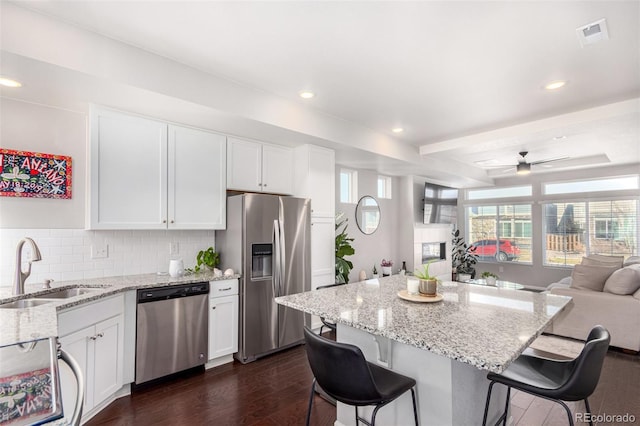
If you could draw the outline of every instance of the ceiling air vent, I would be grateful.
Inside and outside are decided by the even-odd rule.
[[[577,28],[576,31],[578,38],[582,47],[593,44],[603,40],[607,40],[609,38],[605,18],[599,20],[581,27]]]

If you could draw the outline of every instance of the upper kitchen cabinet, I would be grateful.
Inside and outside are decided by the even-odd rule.
[[[90,189],[89,228],[94,229],[224,229],[226,222],[226,140],[224,136],[200,130],[172,125],[164,122],[124,114],[101,108],[93,108],[91,117],[90,176]]]
[[[312,217],[327,217],[334,218],[335,214],[335,154],[333,150],[321,147],[310,145],[304,145],[295,148],[294,155],[294,194],[299,197],[311,198]]]
[[[169,188],[168,197],[169,229],[225,229],[226,225],[226,137],[200,130],[169,125],[168,184]]]
[[[292,179],[293,153],[290,148],[234,138],[229,137],[227,148],[227,188],[232,190],[273,193],[290,195],[293,191]]]

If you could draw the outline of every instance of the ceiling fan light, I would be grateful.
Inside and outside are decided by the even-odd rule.
[[[525,175],[530,173],[531,171],[531,164],[529,163],[519,163],[516,168],[518,176],[519,175]]]

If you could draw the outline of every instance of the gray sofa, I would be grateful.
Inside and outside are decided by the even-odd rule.
[[[561,336],[584,340],[593,326],[599,324],[608,329],[611,335],[611,345],[634,351],[640,351],[640,262],[638,258],[634,257],[620,268],[613,268],[612,273],[601,268],[597,269],[576,265],[571,277],[567,277],[557,283],[552,284],[546,289],[552,294],[569,296],[574,299],[555,319],[545,332]],[[598,289],[602,277],[605,277],[600,289]]]

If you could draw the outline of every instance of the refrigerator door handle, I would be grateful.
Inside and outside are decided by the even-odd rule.
[[[273,220],[273,234],[274,256],[274,263],[272,281],[272,287],[274,298],[280,296],[280,269],[281,265],[280,232],[279,220]]]
[[[278,296],[285,295],[285,279],[287,263],[286,255],[285,238],[285,230],[283,226],[281,221],[278,221],[279,233],[280,240],[279,247],[279,256],[280,262],[279,269]]]

